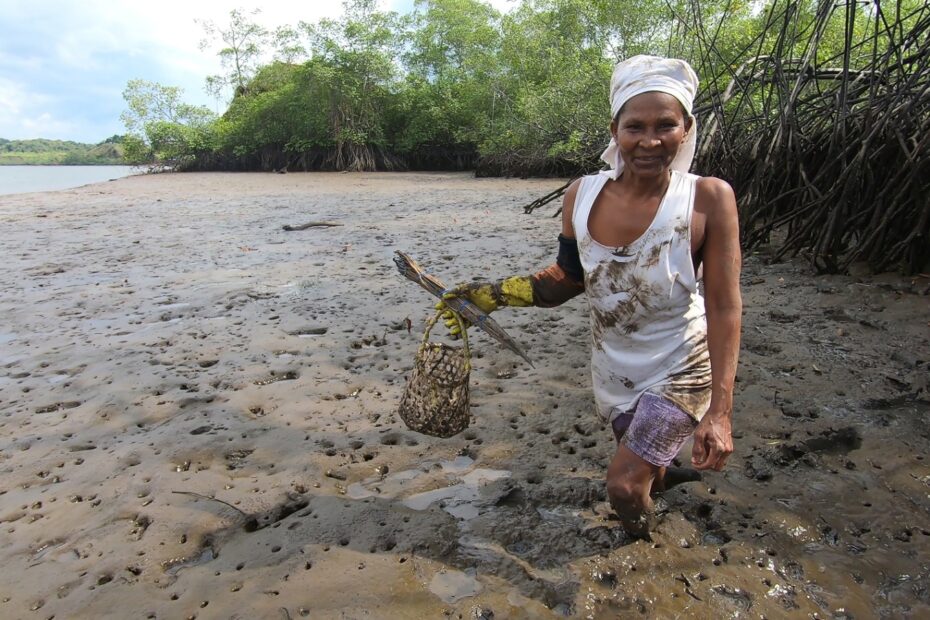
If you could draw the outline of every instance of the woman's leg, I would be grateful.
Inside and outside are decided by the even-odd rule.
[[[700,474],[691,470],[667,467],[696,428],[696,421],[667,399],[647,392],[640,400],[634,414],[623,414],[615,418],[612,425],[618,444],[617,450],[608,468],[607,489],[611,504],[630,534],[648,538],[649,529],[654,525],[654,508],[651,495],[682,482],[700,480]]]
[[[654,525],[654,505],[650,495],[656,477],[662,468],[648,462],[631,451],[626,445],[619,444],[607,472],[607,492],[610,503],[627,532],[632,535],[648,539],[650,531]]]

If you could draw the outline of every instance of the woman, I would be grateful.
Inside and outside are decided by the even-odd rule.
[[[651,494],[682,480],[666,469],[686,441],[693,436],[692,464],[696,470],[722,470],[733,449],[731,436],[732,396],[738,355],[741,314],[739,283],[740,255],[736,201],[731,187],[723,180],[688,174],[694,152],[696,125],[691,109],[698,82],[692,68],[684,61],[639,55],[616,65],[611,82],[611,144],[601,157],[613,168],[575,181],[565,193],[560,248],[556,264],[532,276],[517,276],[492,284],[467,284],[449,293],[468,298],[489,313],[503,305],[552,307],[586,291],[589,300],[592,331],[592,380],[598,411],[612,426],[619,445],[607,470],[607,491],[612,506],[629,532],[648,537],[654,511]],[[703,296],[698,287],[699,266],[703,272]]]

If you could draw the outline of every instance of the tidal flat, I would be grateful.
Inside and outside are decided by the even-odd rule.
[[[554,205],[524,216],[521,206],[559,186],[562,180],[479,179],[448,173],[192,173],[137,176],[66,191],[0,196],[0,440],[0,616],[7,618],[312,618],[925,617],[930,615],[930,278],[892,275],[816,276],[802,259],[771,263],[766,247],[743,257],[744,325],[734,413],[735,451],[726,470],[664,494],[661,523],[652,542],[630,540],[609,513],[602,481],[615,444],[610,429],[595,415],[590,385],[588,309],[583,296],[557,309],[503,309],[494,317],[529,353],[535,368],[472,329],[471,426],[457,437],[436,440],[407,430],[395,411],[434,300],[396,273],[392,253],[401,249],[448,284],[536,271],[555,260],[559,227]],[[340,224],[286,231],[311,221]]]

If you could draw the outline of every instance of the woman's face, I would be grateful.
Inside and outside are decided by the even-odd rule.
[[[659,92],[647,92],[634,97],[625,103],[618,116],[611,124],[611,133],[617,143],[626,170],[637,176],[657,176],[667,172],[692,124],[692,119],[686,115],[681,103],[671,95]]]

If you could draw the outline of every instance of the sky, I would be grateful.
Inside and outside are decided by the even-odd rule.
[[[204,92],[205,77],[221,72],[215,49],[203,51],[198,47],[204,32],[196,20],[211,20],[220,26],[226,22],[230,11],[238,8],[250,11],[258,4],[219,0],[160,0],[156,2],[120,0],[0,0],[0,138],[13,139],[46,138],[96,143],[125,130],[118,117],[126,107],[121,94],[129,80],[138,78],[183,89],[184,102],[204,105],[221,114],[226,106]],[[342,6],[341,0],[262,0],[260,13],[252,19],[269,28],[340,15]],[[380,0],[381,8],[405,13],[412,9],[413,0]],[[489,0],[492,5],[503,11],[513,6],[512,0]]]

